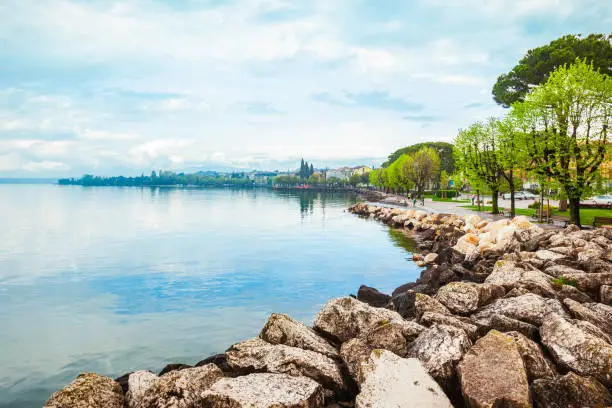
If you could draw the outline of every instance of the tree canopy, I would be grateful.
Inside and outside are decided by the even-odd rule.
[[[583,59],[592,64],[595,69],[608,76],[612,75],[612,34],[591,34],[585,37],[578,35],[567,35],[557,39],[548,44],[529,50],[514,68],[507,73],[499,76],[492,90],[494,101],[508,108],[514,102],[525,100],[525,96],[536,86],[545,82],[554,70],[566,64],[572,64],[577,58]]]
[[[455,163],[453,153],[453,146],[451,143],[441,142],[424,142],[405,147],[397,150],[388,156],[387,161],[382,164],[382,167],[388,167],[402,155],[404,154],[409,155],[413,154],[426,147],[434,149],[440,159],[440,168],[450,174],[454,173]]]

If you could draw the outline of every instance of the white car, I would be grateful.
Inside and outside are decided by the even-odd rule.
[[[612,195],[599,195],[587,199],[582,202],[586,204],[599,205],[604,205],[612,206]]]
[[[538,197],[537,196],[529,192],[521,191],[516,191],[514,195],[515,196],[515,200],[532,199],[536,199]],[[510,200],[511,199],[511,195],[510,193],[506,193],[502,195],[502,198],[506,200]]]

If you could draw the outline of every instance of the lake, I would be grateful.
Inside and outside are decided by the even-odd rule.
[[[257,335],[271,312],[282,312],[309,324],[318,310],[328,299],[355,293],[362,283],[387,292],[418,277],[419,270],[410,260],[411,240],[379,223],[362,219],[343,211],[357,199],[353,195],[279,191],[264,189],[233,190],[217,189],[129,188],[2,184],[0,194],[0,407],[40,407],[52,393],[71,381],[81,371],[92,371],[113,377],[138,369],[160,370],[165,364],[179,362],[192,364],[212,354],[223,351],[234,342]]]

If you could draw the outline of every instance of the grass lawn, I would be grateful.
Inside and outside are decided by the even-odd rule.
[[[589,226],[593,224],[594,217],[612,217],[612,209],[602,209],[584,208],[580,210],[580,214],[581,224],[585,226]],[[516,208],[516,214],[519,215],[531,216],[535,214],[536,210],[534,209],[520,209]],[[569,218],[569,211],[560,212],[558,211],[553,211],[553,215],[565,216]],[[493,210],[491,206],[481,206],[481,210],[489,212]],[[469,205],[470,206],[460,206],[477,212],[478,207]]]
[[[450,198],[432,197],[432,201],[437,202],[449,202],[464,203],[468,203],[471,201],[469,200],[459,200]]]

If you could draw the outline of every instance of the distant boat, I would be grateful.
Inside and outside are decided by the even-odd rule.
[[[310,186],[306,184],[304,185],[299,185],[295,188],[300,189],[310,189]]]

